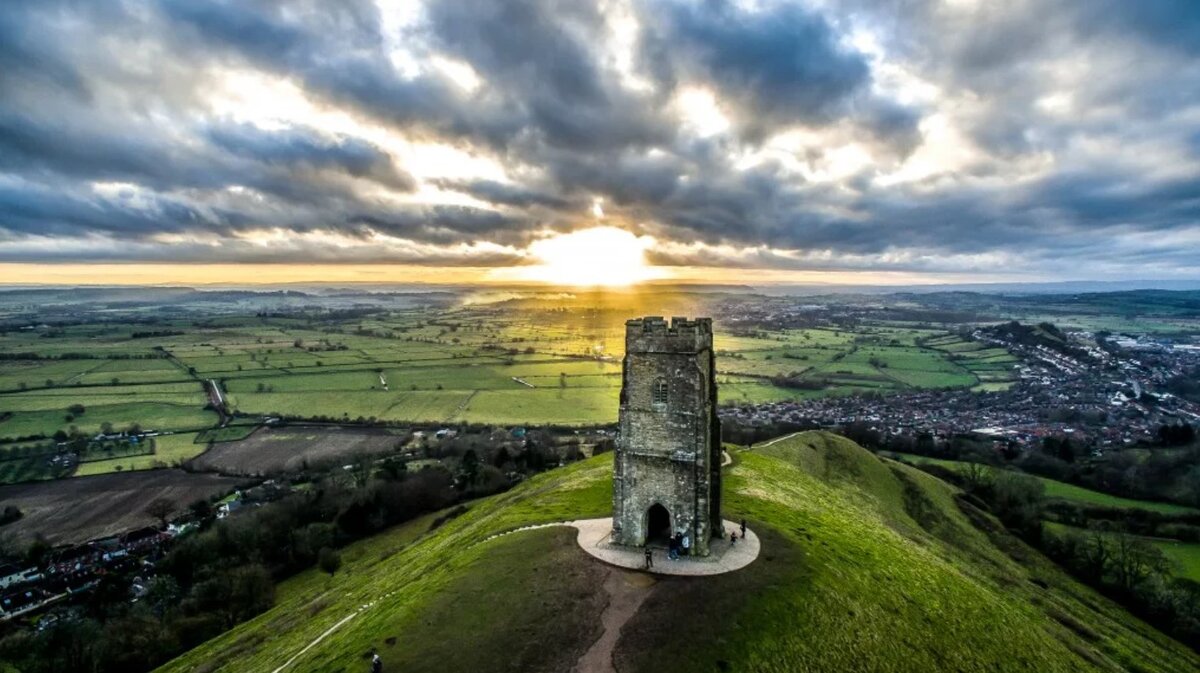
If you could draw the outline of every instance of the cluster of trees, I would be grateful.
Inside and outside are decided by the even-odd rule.
[[[519,441],[500,431],[463,431],[450,438],[426,441],[424,451],[430,458],[447,459],[458,459],[461,465],[475,465],[472,469],[484,483],[490,482],[513,473],[532,474],[583,458],[578,438],[573,436],[562,442],[556,433],[546,429],[531,429]]]
[[[785,388],[801,390],[819,390],[823,389],[829,385],[830,381],[826,377],[816,378],[803,378],[803,372],[793,372],[786,375],[779,375],[768,377],[771,383],[776,386]]]
[[[161,352],[157,351],[152,353],[103,353],[69,352],[51,355],[33,352],[12,352],[0,353],[0,361],[23,361],[88,360],[127,360],[158,359],[164,357]]]
[[[1200,517],[1175,517],[1133,510],[1082,508],[1063,503],[1045,501],[1043,484],[1031,476],[970,462],[963,470],[950,469],[934,464],[921,464],[920,468],[962,487],[966,493],[965,500],[991,511],[1010,531],[1041,550],[1077,578],[1119,602],[1134,613],[1192,648],[1200,650],[1200,583],[1172,576],[1167,560],[1160,551],[1140,536],[1157,532],[1190,530],[1192,534],[1200,534]],[[1070,528],[1064,533],[1048,533],[1042,522],[1047,519],[1087,528]]]
[[[1174,539],[1184,542],[1200,542],[1200,514],[1180,513],[1164,513],[1141,509],[1120,509],[1095,505],[1086,505],[1063,500],[1046,502],[1043,508],[1043,516],[1048,520],[1079,528],[1097,525],[1110,529],[1119,529],[1138,536]]]
[[[1167,450],[1153,449],[1141,452],[1122,451],[1112,452],[1097,460],[1077,460],[1082,452],[1065,443],[1049,444],[1048,450],[1027,452],[1015,463],[1023,470],[1100,491],[1135,499],[1166,500],[1191,505],[1200,505],[1200,446]],[[1063,460],[1072,453],[1076,459]]]
[[[312,488],[242,514],[218,521],[209,502],[200,500],[189,508],[189,517],[200,524],[200,530],[179,539],[158,563],[157,572],[140,601],[131,604],[129,589],[133,578],[127,574],[109,574],[76,611],[40,631],[14,630],[0,640],[0,660],[14,662],[25,673],[67,670],[143,672],[272,607],[276,581],[315,565],[331,575],[341,567],[340,547],[393,525],[451,505],[461,499],[483,494],[477,486],[467,489],[453,487],[462,477],[442,468],[429,468],[416,472],[379,470],[361,488],[332,477],[316,482]]]
[[[132,423],[122,429],[118,429],[113,423],[106,421],[101,424],[100,433],[110,436],[122,433],[126,436],[96,442],[90,434],[80,431],[77,426],[72,425],[67,430],[59,429],[51,437],[55,443],[51,448],[56,448],[58,443],[65,443],[67,451],[82,455],[88,452],[97,450],[110,451],[117,449],[128,450],[132,448],[132,437],[141,435],[143,431],[139,423]],[[154,439],[150,438],[143,443],[137,453],[153,453]],[[78,415],[83,415],[83,405],[72,405],[68,420],[73,420]]]
[[[1110,451],[1101,458],[1091,459],[1091,447],[1068,437],[1046,437],[1036,450],[1023,450],[1014,442],[998,443],[962,435],[941,441],[928,433],[885,435],[860,422],[843,428],[843,434],[866,448],[995,465],[1009,464],[1025,472],[1128,498],[1176,502],[1200,507],[1200,446],[1196,442],[1196,428],[1187,424],[1165,425],[1157,429],[1161,444],[1146,451]]]
[[[1046,537],[1041,547],[1043,551],[1075,576],[1122,603],[1134,613],[1194,649],[1200,650],[1200,583],[1170,575],[1168,562],[1160,551],[1145,541],[1123,531],[1090,530]]]
[[[1200,403],[1200,367],[1195,367],[1190,370],[1184,372],[1168,381],[1165,386],[1167,391],[1191,401]]]
[[[333,324],[370,317],[386,313],[385,309],[377,307],[334,308],[312,307],[302,307],[293,309],[257,311],[254,316],[261,318],[305,319],[308,325],[333,323]],[[301,297],[303,293],[289,293],[284,294],[294,294]]]
[[[818,424],[801,424],[788,422],[774,421],[763,425],[743,424],[731,418],[721,420],[721,441],[746,446],[800,431],[818,429]]]
[[[1159,443],[1167,447],[1172,447],[1188,445],[1196,441],[1197,437],[1196,430],[1191,424],[1183,423],[1176,424],[1164,424],[1160,426],[1157,432]]]

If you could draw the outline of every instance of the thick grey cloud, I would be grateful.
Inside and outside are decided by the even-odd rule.
[[[666,3],[657,23],[647,32],[645,60],[656,62],[660,77],[672,81],[690,76],[712,84],[761,121],[780,123],[806,119],[830,120],[842,112],[844,102],[868,82],[871,73],[863,55],[840,46],[834,29],[824,17],[795,6],[781,5],[762,11],[744,11],[723,0],[710,0],[696,4]]]
[[[594,39],[605,31],[605,20],[592,3],[561,3],[550,0],[512,0],[507,2],[481,3],[470,0],[446,0],[430,4],[428,29],[437,47],[474,65],[497,92],[502,109],[515,111],[523,120],[517,135],[531,135],[530,140],[590,153],[612,147],[645,146],[670,142],[672,134],[668,121],[653,110],[658,100],[626,90],[619,84],[615,72],[604,67]],[[508,143],[524,139],[512,136]]]
[[[585,226],[593,200],[602,199],[608,220],[665,242],[653,259],[663,263],[810,269],[899,269],[996,273],[1039,269],[1054,261],[1063,274],[1102,275],[1121,271],[1199,276],[1200,216],[1200,6],[1188,0],[959,2],[911,0],[902,3],[682,0],[567,3],[550,0],[436,0],[403,21],[374,2],[137,0],[104,3],[16,0],[0,4],[0,260],[177,259],[184,261],[424,261],[430,264],[508,264],[538,232]],[[267,124],[219,112],[213,101],[232,70],[293,86],[318,108],[356,121],[335,131],[303,115]],[[505,176],[449,170],[395,149],[413,143],[438,143],[498,166]],[[706,89],[728,126],[695,127],[704,112],[682,93]],[[262,231],[296,231],[296,240],[267,250],[246,242]],[[471,68],[479,83],[469,87],[446,74],[445,63]],[[336,236],[348,246],[322,246],[320,235]],[[380,235],[392,242],[381,252],[370,248]]]
[[[415,187],[411,176],[397,169],[388,154],[367,142],[352,138],[321,138],[308,130],[296,129],[275,132],[265,131],[249,125],[214,127],[208,131],[208,137],[216,147],[224,150],[233,156],[274,166],[309,168],[317,170],[340,170],[353,177],[371,179],[393,188],[408,191]]]
[[[554,194],[536,189],[483,179],[469,180],[438,179],[433,181],[439,188],[452,190],[469,194],[489,203],[528,208],[540,206],[554,209],[581,208],[586,204],[582,202],[573,202]]]

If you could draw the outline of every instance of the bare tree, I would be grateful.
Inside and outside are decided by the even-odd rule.
[[[1089,535],[1087,542],[1083,547],[1083,558],[1085,562],[1085,572],[1094,580],[1103,579],[1106,569],[1110,564],[1112,556],[1111,543],[1107,534],[1097,530],[1092,530]]]
[[[961,469],[961,473],[963,477],[968,491],[978,491],[992,484],[994,475],[992,467],[976,462],[966,462]]]
[[[174,501],[164,497],[159,497],[151,501],[142,512],[159,520],[161,528],[166,528],[168,517],[176,510],[176,505]]]
[[[1117,582],[1122,588],[1131,591],[1151,576],[1164,574],[1167,569],[1167,562],[1161,551],[1145,541],[1123,532],[1118,532],[1115,537],[1112,547],[1112,570]]]
[[[360,488],[366,485],[369,481],[372,474],[374,465],[372,456],[364,451],[354,453],[351,471],[350,471],[356,487]]]

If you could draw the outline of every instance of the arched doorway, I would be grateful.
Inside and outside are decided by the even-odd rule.
[[[646,540],[646,544],[655,543],[660,543],[665,544],[669,541],[671,534],[671,524],[669,511],[662,505],[656,503],[650,507],[647,513]]]

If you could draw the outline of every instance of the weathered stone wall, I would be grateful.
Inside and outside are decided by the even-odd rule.
[[[613,541],[619,544],[641,545],[646,542],[648,509],[657,502],[670,512],[672,531],[684,532],[692,539],[692,552],[707,556],[709,536],[720,531],[720,435],[716,412],[716,391],[711,320],[674,318],[669,325],[662,318],[653,317],[628,321],[619,424],[620,434],[614,457],[614,502]]]

